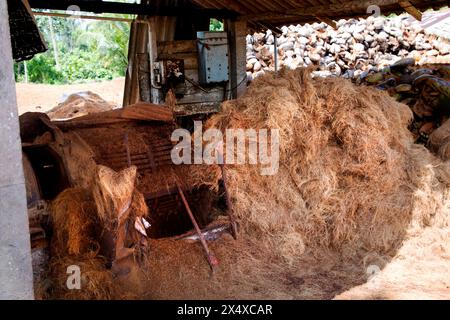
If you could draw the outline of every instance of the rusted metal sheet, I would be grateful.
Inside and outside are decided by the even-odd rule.
[[[203,88],[199,83],[199,72],[198,59],[197,40],[181,40],[179,41],[157,42],[158,60],[182,59],[184,62],[184,72],[185,82],[175,85],[172,89],[177,98],[177,104],[175,108],[177,115],[183,115],[206,114],[218,111],[220,103],[224,100],[226,93],[225,88],[222,84]],[[245,65],[243,70],[245,71]]]
[[[185,104],[181,103],[176,105],[174,109],[174,111],[177,116],[188,116],[198,114],[205,114],[216,113],[220,111],[221,107],[221,103],[219,102],[193,102],[189,104]]]
[[[197,44],[196,40],[179,40],[175,41],[161,41],[157,43],[158,49],[158,56],[165,54],[170,55],[191,53],[193,54],[197,54]]]
[[[129,146],[128,136],[127,132],[124,136],[124,145],[126,150],[127,164],[128,167],[131,167],[132,163],[131,162],[131,156]]]
[[[23,168],[26,185],[25,183],[26,188],[27,204],[28,207],[32,207],[36,205],[36,204],[40,199],[40,190],[38,182],[31,164],[26,154],[23,151],[22,153]]]

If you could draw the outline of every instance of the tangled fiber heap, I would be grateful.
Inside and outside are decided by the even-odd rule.
[[[100,257],[93,258],[90,256],[63,256],[52,259],[49,266],[49,273],[52,284],[51,294],[43,297],[48,298],[79,300],[100,300],[111,299],[116,296],[116,287],[114,281],[112,272],[105,268],[106,261]],[[76,289],[69,290],[67,287],[68,275],[68,266],[78,266],[80,269],[80,290]]]
[[[122,291],[121,287],[117,285],[117,280],[111,270],[107,268],[109,252],[102,250],[102,237],[108,232],[117,237],[119,226],[127,222],[131,225],[137,217],[141,217],[147,214],[147,208],[142,194],[135,190],[136,167],[128,168],[120,172],[116,172],[104,166],[98,166],[95,183],[90,189],[80,188],[69,188],[60,193],[52,203],[51,212],[54,233],[51,242],[52,254],[48,271],[49,284],[39,284],[37,291],[37,296],[42,298],[59,299],[109,299],[129,296],[131,291]],[[81,278],[81,290],[69,290],[66,285],[68,277],[67,268],[73,265],[80,267]],[[127,247],[139,242],[140,238],[139,233],[134,229],[130,227],[126,241]]]
[[[91,194],[85,190],[80,188],[69,188],[64,191],[56,198],[51,207],[53,223],[55,227],[52,244],[52,249],[55,254],[70,255],[75,255],[88,254],[91,252],[94,257],[99,247],[98,242],[93,241],[98,231],[98,220],[95,205]]]
[[[94,195],[95,198],[99,216],[103,224],[109,224],[116,221],[117,217],[121,218],[131,205],[131,201],[135,187],[136,173],[136,168],[135,166],[116,172],[108,167],[99,165],[97,171],[97,176],[95,180]]]
[[[279,75],[269,74],[257,79],[239,100],[225,102],[222,113],[212,116],[205,126],[217,128],[224,132],[226,128],[280,129],[280,164],[278,173],[272,176],[262,176],[258,165],[226,165],[229,192],[242,229],[285,260],[292,263],[307,250],[314,255],[321,248],[338,252],[344,257],[366,256],[369,252],[389,255],[398,247],[412,226],[420,228],[431,224],[448,225],[449,199],[449,185],[448,165],[434,157],[422,146],[414,144],[408,125],[412,119],[412,113],[406,105],[396,102],[386,94],[375,89],[355,86],[349,81],[340,79],[312,79],[308,69],[281,70]],[[202,173],[202,183],[212,185],[222,177],[219,169],[211,166],[207,173]]]
[[[48,273],[49,284],[39,289],[38,296],[42,298],[71,299],[108,299],[113,297],[115,290],[112,273],[105,268],[106,263],[105,259],[98,255],[100,247],[99,241],[99,235],[101,231],[95,203],[92,194],[88,190],[80,188],[70,188],[65,190],[53,201],[51,209],[54,233],[51,241],[52,255],[49,266]],[[66,283],[68,277],[67,268],[72,265],[80,267],[81,279],[81,290],[68,290]]]

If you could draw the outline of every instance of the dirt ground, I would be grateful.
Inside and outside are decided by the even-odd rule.
[[[370,263],[365,263],[356,268],[354,264],[337,259],[333,264],[327,264],[310,256],[300,264],[274,269],[270,261],[273,257],[268,256],[264,259],[254,259],[250,257],[254,247],[246,236],[241,234],[240,239],[234,240],[227,233],[220,239],[208,244],[221,263],[215,272],[211,273],[199,243],[190,243],[183,241],[151,240],[149,247],[148,266],[137,268],[122,281],[122,285],[137,296],[123,298],[152,299],[358,299],[448,299],[450,295],[450,284],[448,276],[449,260],[449,248],[448,243],[449,229],[431,228],[405,241],[395,257],[374,274],[370,275]]]
[[[335,297],[337,299],[443,299],[450,299],[450,281],[448,273],[450,269],[450,245],[448,240],[450,235],[450,228],[440,228],[430,227],[425,229],[422,233],[405,241],[393,260],[389,262],[381,272],[375,274],[364,284],[353,288]]]
[[[64,101],[70,94],[86,91],[93,91],[109,103],[120,106],[122,103],[125,78],[121,77],[110,81],[86,83],[82,84],[62,85],[33,84],[19,83],[16,84],[16,91],[19,114],[31,111],[32,112],[45,112],[53,108],[59,103]]]

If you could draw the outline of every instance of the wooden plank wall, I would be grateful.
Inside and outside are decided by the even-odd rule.
[[[196,40],[184,40],[180,41],[176,41],[158,42],[157,46],[158,50],[158,60],[169,59],[184,59],[185,75],[191,82],[198,84],[199,75],[198,74],[198,59],[197,44]],[[176,91],[185,93],[185,96],[177,101],[178,105],[214,103],[220,104],[223,100],[224,96],[224,87],[220,86],[208,87],[203,90],[198,86],[194,85],[187,80],[186,80],[184,85],[179,85],[176,89]]]

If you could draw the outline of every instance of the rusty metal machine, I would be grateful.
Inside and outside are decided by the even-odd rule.
[[[23,133],[24,164],[26,175],[29,207],[34,213],[38,207],[54,199],[61,191],[70,186],[88,186],[86,172],[91,172],[90,166],[102,165],[117,171],[133,166],[137,167],[137,188],[144,196],[149,212],[147,219],[152,226],[146,231],[149,238],[178,237],[194,228],[202,244],[211,267],[217,264],[215,257],[209,250],[201,230],[210,223],[213,203],[218,200],[218,195],[205,187],[196,187],[190,184],[189,173],[190,169],[188,165],[173,165],[170,154],[174,144],[170,140],[171,133],[176,127],[171,111],[165,107],[142,103],[127,108],[85,116],[66,121],[50,121],[45,114],[33,113],[22,116],[21,123],[29,129]],[[48,241],[45,225],[41,210],[41,215],[33,214],[30,218],[33,223],[32,243],[36,245],[43,241]],[[223,229],[231,229],[228,224]]]
[[[184,17],[141,17],[137,19],[146,20],[145,24],[138,21],[132,24],[129,51],[129,64],[126,80],[124,99],[124,105],[133,104],[139,100],[158,104],[165,103],[169,90],[174,93],[177,101],[174,110],[178,117],[190,117],[195,116],[200,118],[211,113],[218,112],[223,101],[237,97],[244,91],[247,84],[245,42],[246,29],[245,24],[235,23],[224,24],[224,31],[209,31],[210,19],[206,17]]]

